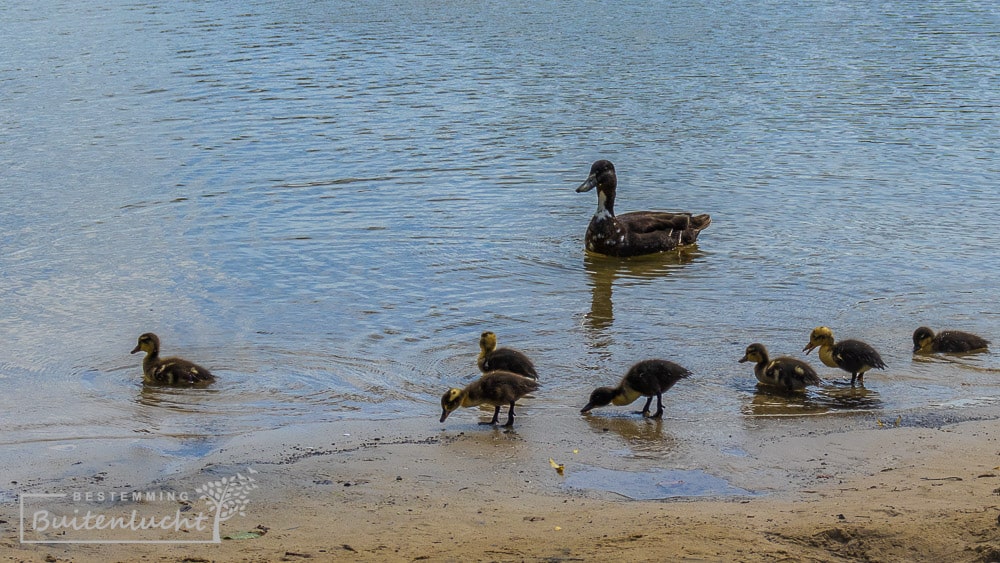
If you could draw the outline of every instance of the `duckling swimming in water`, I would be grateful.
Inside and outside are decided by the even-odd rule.
[[[809,343],[802,349],[807,354],[818,346],[820,348],[818,353],[822,363],[829,367],[837,367],[852,374],[851,384],[853,387],[856,381],[863,383],[864,374],[871,369],[885,369],[885,364],[876,350],[866,343],[856,340],[845,340],[835,343],[833,334],[830,328],[822,326],[814,329],[811,333]]]
[[[194,385],[211,383],[215,379],[209,370],[184,359],[173,357],[159,359],[160,341],[157,335],[153,333],[145,333],[138,337],[137,345],[131,352],[132,354],[142,351],[146,353],[143,363],[144,380],[148,383],[155,383],[175,385]]]
[[[575,190],[579,193],[585,192],[597,187],[598,207],[588,226],[585,238],[586,247],[589,251],[610,256],[621,257],[634,256],[672,250],[679,246],[695,243],[700,232],[709,226],[711,220],[708,214],[675,213],[647,211],[631,212],[616,216],[614,210],[617,181],[614,165],[608,160],[599,160],[593,163],[589,177]]]
[[[679,380],[688,377],[691,373],[685,368],[667,360],[651,359],[638,362],[629,369],[617,387],[600,387],[593,391],[587,404],[581,409],[581,413],[586,413],[594,408],[612,404],[619,406],[630,404],[642,395],[648,397],[643,410],[638,413],[646,417],[657,419],[662,417],[663,412],[662,401],[662,394],[672,387]],[[648,415],[654,395],[657,400],[657,411],[652,416]]]
[[[915,330],[912,337],[914,345],[913,353],[960,353],[978,351],[987,351],[990,341],[970,333],[959,331],[945,331],[935,334],[930,328],[922,326]]]
[[[508,418],[505,427],[512,428],[515,415],[514,410],[515,402],[522,397],[538,389],[539,385],[537,381],[509,371],[492,371],[483,375],[476,381],[461,389],[453,388],[444,393],[441,400],[443,411],[440,422],[444,422],[451,412],[460,407],[471,407],[484,404],[495,405],[494,416],[490,422],[480,422],[480,424],[497,425],[500,411],[502,405],[509,405]]]
[[[497,341],[495,333],[488,331],[482,333],[479,343],[480,347],[480,353],[477,360],[478,367],[484,373],[497,370],[508,371],[533,379],[537,380],[538,376],[531,360],[524,353],[508,348],[497,348]]]
[[[800,390],[810,385],[820,385],[821,381],[814,369],[807,363],[791,357],[780,357],[770,360],[765,345],[758,343],[753,343],[746,348],[745,354],[738,362],[743,363],[749,361],[755,362],[754,373],[759,382],[769,385],[782,387],[788,390]]]

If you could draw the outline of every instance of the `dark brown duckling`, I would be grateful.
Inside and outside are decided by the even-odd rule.
[[[979,351],[986,351],[990,342],[983,338],[970,333],[959,331],[945,331],[935,334],[930,328],[921,326],[913,332],[914,353],[961,353]]]
[[[638,413],[650,418],[661,418],[663,413],[662,394],[672,387],[679,380],[688,377],[691,373],[685,368],[667,360],[651,359],[638,362],[629,369],[617,387],[601,387],[593,391],[586,406],[581,409],[581,413],[586,413],[594,408],[613,404],[617,406],[629,405],[642,395],[648,397],[643,410]],[[648,415],[654,395],[657,400],[657,411],[652,416]]]
[[[451,412],[460,407],[470,407],[487,404],[496,406],[491,422],[480,422],[480,424],[497,424],[501,406],[509,405],[508,418],[505,427],[512,427],[515,415],[514,410],[515,402],[522,397],[538,389],[539,385],[537,381],[508,371],[492,371],[482,375],[479,379],[462,389],[453,388],[444,393],[441,402],[443,410],[440,422],[444,422]]]
[[[497,348],[497,341],[496,336],[493,332],[487,331],[482,333],[479,343],[480,347],[480,353],[477,360],[478,368],[484,373],[497,370],[508,371],[533,379],[538,380],[538,375],[532,362],[524,353],[508,348]]]
[[[575,190],[579,193],[597,188],[598,198],[597,209],[589,224],[585,237],[586,250],[608,256],[623,257],[642,255],[672,250],[680,246],[695,243],[700,232],[709,226],[711,220],[709,215],[701,214],[642,211],[615,215],[614,210],[617,182],[614,165],[608,160],[599,160],[593,163],[589,177]]]
[[[173,357],[159,358],[160,341],[157,335],[153,333],[144,333],[138,339],[137,345],[131,352],[132,354],[142,351],[146,353],[143,362],[144,380],[148,383],[154,383],[174,385],[195,385],[211,383],[215,379],[209,370],[184,359]]]
[[[811,333],[809,343],[802,350],[807,354],[818,346],[820,348],[818,353],[822,363],[829,367],[836,367],[852,374],[851,386],[857,381],[863,383],[864,374],[871,369],[885,369],[885,364],[876,350],[866,343],[856,340],[845,340],[835,343],[833,334],[830,328],[823,326],[815,328]]]
[[[746,348],[745,354],[738,362],[743,363],[749,361],[755,362],[754,373],[759,382],[768,385],[781,387],[787,390],[801,390],[810,385],[820,385],[821,381],[814,369],[807,363],[797,359],[783,356],[770,360],[765,345],[758,343],[753,343]]]

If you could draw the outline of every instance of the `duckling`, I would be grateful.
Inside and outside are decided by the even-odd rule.
[[[753,343],[746,348],[745,354],[738,362],[743,363],[749,361],[755,362],[754,373],[759,382],[768,385],[782,387],[788,390],[800,390],[810,385],[820,385],[821,381],[814,369],[807,363],[791,357],[780,357],[770,360],[765,345],[758,343]]]
[[[648,397],[643,410],[637,413],[647,417],[657,419],[662,417],[663,411],[661,396],[678,381],[689,376],[690,372],[681,366],[669,361],[657,359],[651,359],[638,362],[629,369],[617,387],[600,387],[593,391],[587,404],[581,409],[581,413],[586,413],[594,408],[612,404],[619,406],[630,404],[642,395]],[[651,416],[649,414],[651,403],[654,396],[657,400],[657,412]]]
[[[876,350],[866,343],[856,340],[845,340],[835,343],[833,334],[830,328],[822,326],[814,329],[811,333],[809,343],[802,349],[807,354],[818,346],[820,348],[818,353],[822,363],[829,367],[837,367],[852,374],[851,386],[854,386],[856,381],[863,383],[864,374],[871,369],[885,369],[885,364]]]
[[[186,360],[174,357],[159,358],[160,341],[157,335],[153,333],[145,333],[138,337],[137,345],[131,352],[132,354],[142,351],[146,353],[143,363],[144,380],[148,383],[157,383],[175,385],[193,385],[210,383],[215,379],[210,371],[198,365]]]
[[[441,403],[443,410],[440,422],[444,422],[451,412],[460,407],[471,407],[484,404],[495,405],[495,410],[491,422],[479,422],[483,424],[497,425],[501,405],[509,405],[508,418],[504,426],[509,428],[513,426],[515,414],[514,410],[515,402],[522,397],[538,389],[539,385],[537,381],[509,371],[498,370],[489,372],[483,375],[476,381],[461,389],[454,388],[450,389],[442,396]]]
[[[701,214],[642,211],[628,213],[616,216],[614,210],[617,182],[614,165],[609,160],[599,160],[593,163],[589,176],[576,190],[579,194],[597,187],[598,199],[597,209],[589,224],[585,237],[586,249],[592,252],[617,257],[635,256],[672,250],[679,246],[695,243],[700,232],[709,226],[711,220],[709,215]]]
[[[970,333],[959,331],[943,331],[935,335],[930,328],[921,326],[913,332],[914,353],[960,353],[976,351],[986,351],[990,342],[985,339]]]
[[[509,371],[533,379],[537,380],[538,376],[532,362],[524,353],[508,348],[497,348],[497,341],[496,336],[493,332],[487,331],[482,333],[479,343],[480,347],[480,353],[477,361],[479,369],[484,373],[498,370]]]

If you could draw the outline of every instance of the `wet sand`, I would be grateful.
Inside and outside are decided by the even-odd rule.
[[[255,531],[260,537],[225,540],[219,544],[149,545],[20,544],[17,502],[2,504],[3,561],[327,561],[507,561],[688,560],[693,561],[1000,560],[1000,421],[986,419],[949,423],[947,413],[882,421],[868,415],[814,425],[800,419],[777,421],[735,455],[722,453],[708,467],[664,468],[653,456],[639,461],[612,448],[633,438],[614,430],[616,423],[654,430],[661,422],[631,419],[619,412],[584,419],[597,430],[580,440],[527,409],[513,432],[475,425],[488,414],[464,408],[442,426],[427,418],[371,422],[341,422],[277,430],[235,439],[203,458],[146,484],[133,465],[80,460],[73,475],[47,476],[45,467],[22,468],[18,483],[3,486],[25,492],[150,489],[191,490],[208,480],[245,473],[256,481],[243,513],[221,523],[223,536]],[[689,495],[663,500],[633,500],[600,486],[566,486],[575,476],[596,468],[651,474],[648,492],[688,491]],[[721,479],[746,494],[698,492],[698,474]],[[655,471],[688,470],[695,495]],[[562,476],[550,465],[550,458],[565,467]]]

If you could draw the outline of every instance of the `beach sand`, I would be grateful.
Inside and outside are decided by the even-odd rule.
[[[243,513],[222,522],[222,535],[255,534],[214,544],[20,544],[18,503],[5,501],[1,515],[3,561],[843,561],[1000,561],[1000,421],[984,419],[928,425],[929,416],[910,427],[906,418],[885,421],[866,416],[846,419],[821,432],[789,421],[790,432],[770,432],[743,446],[741,454],[689,473],[711,475],[750,492],[677,497],[664,500],[633,500],[602,487],[570,486],[574,477],[593,468],[621,466],[620,455],[606,450],[629,439],[614,432],[592,432],[593,437],[574,444],[542,417],[519,416],[514,432],[475,425],[488,414],[463,408],[442,425],[431,418],[327,423],[272,431],[234,439],[192,465],[151,483],[141,483],[126,463],[102,469],[100,461],[81,461],[75,476],[50,477],[37,467],[6,487],[31,492],[150,489],[193,490],[207,480],[240,474],[255,480]],[[646,492],[671,491],[675,483],[651,482]],[[657,459],[642,461],[656,482]],[[670,425],[636,418],[629,425]],[[593,426],[620,419],[592,417]],[[550,459],[565,466],[562,476],[551,466]]]

